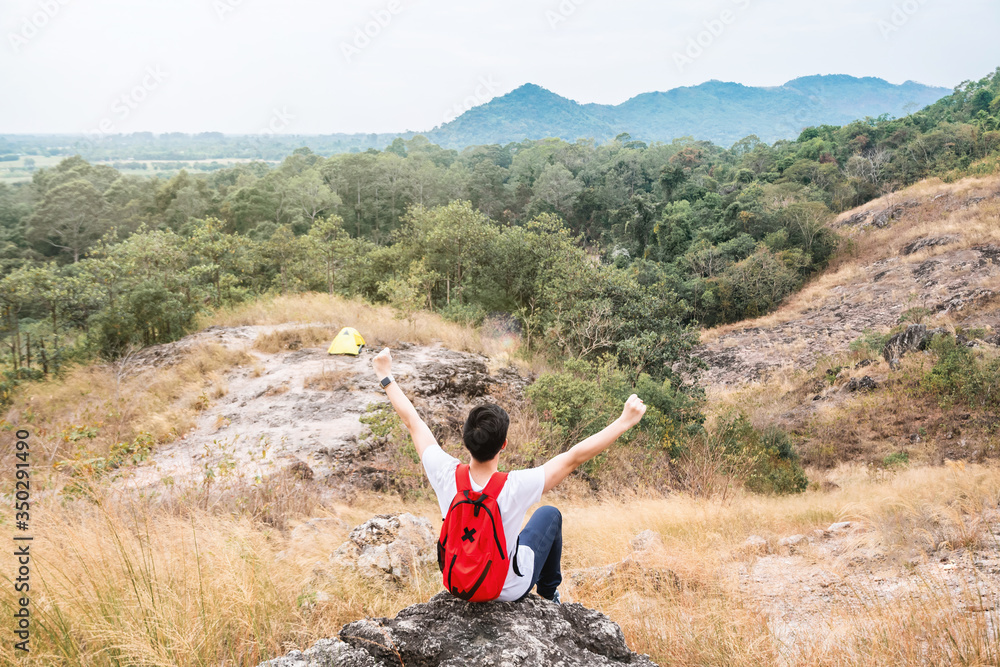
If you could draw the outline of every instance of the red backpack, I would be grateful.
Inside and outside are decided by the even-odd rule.
[[[438,544],[438,563],[442,573],[445,588],[455,596],[466,601],[481,602],[496,599],[502,591],[508,571],[508,557],[504,532],[497,499],[507,479],[507,473],[494,473],[482,492],[472,491],[468,464],[459,464],[456,471],[457,492],[445,517]]]

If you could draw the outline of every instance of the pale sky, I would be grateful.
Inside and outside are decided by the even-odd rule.
[[[696,84],[713,79],[770,87],[802,75],[840,73],[952,87],[964,80],[983,77],[999,66],[1000,1],[994,0],[716,0],[340,0],[4,0],[0,6],[0,133],[109,132],[154,131],[253,133],[267,129],[292,134],[429,130],[466,108],[531,82],[581,102],[619,103],[639,93]]]

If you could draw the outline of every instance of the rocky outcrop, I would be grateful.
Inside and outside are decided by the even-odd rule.
[[[957,242],[959,238],[953,235],[945,235],[936,237],[925,237],[912,242],[903,247],[901,251],[901,255],[905,256],[913,254],[923,249],[931,247],[943,246]]]
[[[406,513],[389,515],[379,515],[354,528],[349,535],[349,540],[339,547],[333,555],[333,560],[341,566],[355,569],[364,576],[396,582],[407,581],[421,566],[436,561],[436,539],[429,520]]]
[[[845,390],[849,392],[859,392],[857,391],[867,392],[872,391],[878,388],[878,383],[871,377],[866,375],[861,378],[852,378],[845,384]]]
[[[337,639],[323,639],[306,651],[293,651],[285,656],[262,663],[258,667],[390,667],[396,665],[411,667],[464,667],[469,665],[503,667],[597,667],[617,665],[656,667],[648,657],[634,653],[626,645],[621,627],[602,614],[578,604],[555,604],[533,595],[519,602],[466,603],[446,593],[440,593],[428,602],[405,608],[393,619],[382,618],[357,621],[343,627]]]
[[[840,226],[864,228],[871,226],[882,229],[908,209],[918,206],[919,202],[915,200],[908,200],[898,204],[891,204],[884,209],[876,210],[873,209],[861,211],[852,215],[840,222]]]
[[[939,334],[947,334],[947,330],[941,329],[928,330],[925,324],[915,324],[909,326],[904,330],[892,336],[883,348],[883,357],[889,364],[891,368],[897,368],[900,360],[907,352],[926,349],[933,336]]]

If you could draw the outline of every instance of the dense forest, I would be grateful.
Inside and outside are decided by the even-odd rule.
[[[500,312],[515,320],[530,348],[572,359],[608,353],[630,372],[676,383],[699,327],[768,313],[828,261],[839,242],[826,224],[834,214],[932,174],[947,178],[996,170],[1000,139],[1000,69],[997,74],[959,86],[953,94],[904,118],[868,118],[845,125],[808,128],[795,140],[767,144],[750,135],[726,149],[690,138],[648,145],[623,134],[611,142],[545,140],[447,150],[420,136],[394,140],[386,149],[324,157],[299,148],[276,167],[257,161],[200,175],[183,172],[169,179],[142,178],[74,157],[35,172],[30,183],[0,186],[0,300],[8,382],[56,369],[70,357],[119,354],[128,347],[173,340],[187,332],[198,312],[273,292],[320,290],[391,303],[403,317],[422,307],[473,323]]]

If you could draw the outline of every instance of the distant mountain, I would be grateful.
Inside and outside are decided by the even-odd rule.
[[[641,94],[618,105],[581,104],[530,83],[467,111],[451,122],[425,132],[332,134],[322,135],[226,135],[208,132],[196,134],[138,132],[127,135],[102,135],[95,140],[77,135],[0,135],[0,158],[5,154],[52,155],[80,154],[89,160],[177,160],[239,158],[278,161],[303,145],[322,155],[387,148],[396,138],[409,139],[420,133],[442,147],[460,150],[469,146],[558,137],[571,142],[582,138],[606,142],[627,131],[635,140],[667,142],[686,135],[727,147],[753,133],[766,142],[797,138],[805,127],[824,124],[839,125],[887,113],[898,117],[924,107],[953,92],[946,88],[927,86],[910,81],[897,86],[875,77],[858,78],[844,75],[799,77],[779,87],[754,87],[714,80],[695,86]]]
[[[565,98],[534,84],[528,84],[462,114],[458,118],[425,134],[433,142],[445,147],[459,149],[467,146],[556,137],[571,141],[586,137],[605,142],[626,131],[637,141],[667,141],[688,135],[727,147],[751,133],[768,142],[796,138],[804,127],[823,124],[842,125],[867,116],[877,117],[885,112],[897,117],[930,104],[953,91],[947,88],[927,86],[911,81],[898,85],[873,77],[858,78],[846,75],[819,75],[799,78],[777,87],[753,87],[713,80],[696,86],[641,94],[618,105],[582,104]]]

